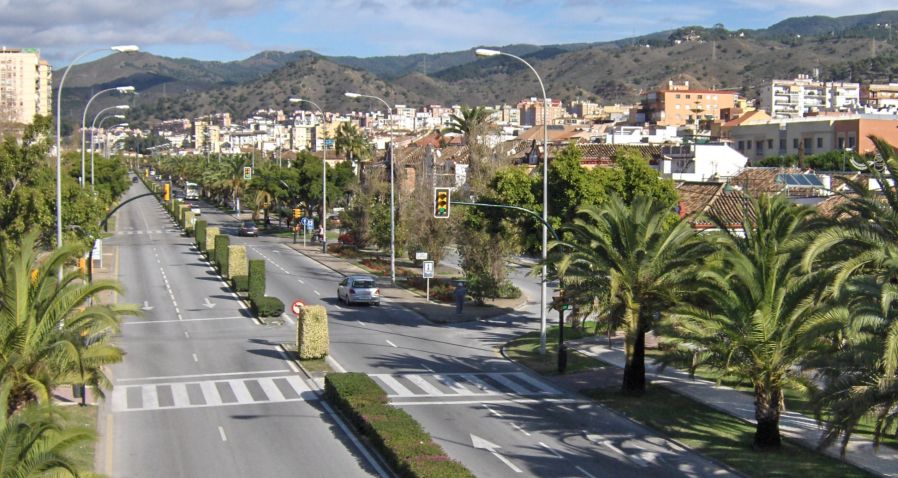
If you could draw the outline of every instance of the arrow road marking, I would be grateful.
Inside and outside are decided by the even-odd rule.
[[[592,434],[588,434],[584,431],[585,438],[590,441],[599,445],[603,445],[614,452],[622,456],[626,459],[641,467],[646,467],[650,464],[640,456],[629,454],[625,452],[613,444],[612,440],[605,439],[600,435]]]
[[[154,309],[154,307],[150,306],[149,307],[148,301],[144,301],[144,306],[140,309],[146,311],[150,311]]]
[[[516,473],[522,473],[522,471],[506,458],[497,452],[496,449],[502,448],[500,446],[482,438],[472,434],[470,434],[472,445],[475,449],[485,449],[491,453]]]
[[[214,308],[216,304],[212,303],[209,298],[210,297],[205,297],[203,305],[208,308],[210,309]]]

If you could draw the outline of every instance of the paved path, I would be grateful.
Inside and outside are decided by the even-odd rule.
[[[751,395],[701,379],[690,379],[687,372],[668,367],[661,372],[658,362],[646,358],[646,376],[656,383],[718,410],[754,424],[754,400]],[[853,465],[864,469],[879,476],[898,477],[898,451],[890,447],[882,446],[878,451],[874,450],[872,441],[866,439],[852,438],[847,447],[845,460]],[[822,435],[822,430],[814,419],[798,413],[785,411],[782,415],[780,423],[781,432],[786,436],[810,448],[816,448]],[[590,338],[585,340],[569,342],[571,348],[620,368],[624,367],[625,359],[624,352],[619,346],[610,349],[605,338]],[[824,450],[828,455],[839,458],[841,453],[837,444]]]

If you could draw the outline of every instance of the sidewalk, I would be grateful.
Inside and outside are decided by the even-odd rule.
[[[663,372],[654,360],[646,358],[646,374],[648,380],[723,412],[754,424],[754,400],[751,395],[701,379],[690,379],[687,372],[668,367]],[[852,438],[846,449],[845,461],[878,476],[898,477],[898,450],[884,446],[880,447],[878,451],[874,450],[872,441],[860,438]],[[785,411],[781,414],[780,428],[783,435],[811,449],[816,449],[822,435],[822,431],[814,419],[794,412]],[[569,347],[579,352],[623,369],[625,361],[625,356],[619,340],[615,342],[617,347],[609,348],[606,337],[591,337],[586,339],[568,342]],[[838,444],[824,450],[825,454],[840,459],[840,452]]]
[[[435,302],[428,302],[425,297],[402,287],[391,286],[387,278],[377,277],[377,283],[381,290],[383,301],[398,305],[413,311],[428,321],[441,324],[454,323],[482,320],[513,313],[527,303],[525,298],[488,301],[486,305],[479,306],[470,302],[466,302],[460,315],[455,312],[455,305]],[[346,260],[332,254],[324,254],[320,243],[303,245],[284,242],[285,245],[344,276],[356,274],[375,275]]]

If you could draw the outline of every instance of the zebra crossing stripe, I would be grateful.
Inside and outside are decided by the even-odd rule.
[[[159,408],[158,400],[158,396],[155,388],[145,387],[141,387],[142,402],[145,408]]]
[[[274,382],[273,378],[261,378],[256,380],[260,386],[267,397],[272,401],[282,401],[286,399],[280,390]]]
[[[470,391],[449,376],[444,374],[434,375],[434,377],[441,383],[451,389],[458,394],[468,394]]]
[[[173,400],[174,405],[173,406],[177,408],[188,407],[190,406],[189,396],[187,390],[187,384],[183,383],[170,383]]]
[[[549,394],[556,395],[562,393],[557,389],[540,380],[536,379],[525,373],[516,373],[515,377],[523,381],[537,389],[541,390],[541,394]]]
[[[397,380],[393,377],[389,375],[385,374],[372,375],[386,384],[390,388],[394,391],[396,396],[405,397],[414,396],[415,394],[403,385]]]
[[[514,393],[518,394],[523,395],[531,394],[531,392],[502,374],[494,374],[489,377],[507,388],[511,389]]]
[[[376,379],[391,398],[402,398],[427,396],[438,397],[456,397],[471,396],[476,397],[497,396],[505,394],[513,394],[525,396],[540,395],[563,395],[561,391],[523,373],[515,372],[508,373],[490,372],[491,373],[413,374],[369,374],[372,378]],[[414,385],[415,392],[403,383],[407,381]],[[452,391],[443,391],[435,385],[438,384]]]
[[[255,401],[246,386],[244,380],[227,380],[226,383],[228,383],[234,393],[238,403],[251,403]]]
[[[465,373],[467,374],[460,374],[459,376],[470,383],[477,387],[481,392],[488,394],[499,394],[500,392],[496,391],[485,382],[478,378],[473,374]]]
[[[446,394],[435,387],[418,375],[405,375],[405,377],[415,385],[424,391],[427,395],[442,396]]]
[[[200,382],[201,391],[207,405],[221,405],[222,401],[218,391],[214,383],[215,382],[207,381],[205,382]]]

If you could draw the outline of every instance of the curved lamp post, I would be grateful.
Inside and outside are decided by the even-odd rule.
[[[57,94],[55,99],[57,104],[56,123],[56,211],[57,247],[61,248],[63,244],[62,225],[62,208],[61,165],[61,116],[62,94],[64,83],[68,73],[73,64],[82,58],[90,54],[105,51],[111,50],[119,52],[134,52],[139,50],[139,47],[135,45],[123,45],[104,48],[100,48],[88,50],[78,55],[70,63],[63,74],[57,90]],[[59,273],[61,278],[62,269],[60,269]]]
[[[394,164],[395,160],[393,150],[393,141],[394,143],[392,122],[390,121],[392,114],[392,108],[386,101],[379,97],[371,95],[367,95],[351,92],[346,92],[345,96],[351,98],[365,98],[374,99],[384,104],[388,109],[388,123],[390,134],[390,147],[389,151],[390,155],[390,256],[391,284],[395,285],[396,276],[395,267],[395,210],[394,187]]]
[[[327,219],[326,194],[327,190],[326,185],[326,150],[327,152],[326,133],[322,157],[322,198],[321,223],[322,231],[323,253],[327,255],[327,239],[326,235],[327,231],[326,223]],[[295,103],[307,103],[315,107],[321,116],[322,118],[322,125],[326,120],[326,119],[322,109],[314,102],[310,100],[299,98],[290,98],[288,102]]]
[[[85,107],[82,118],[81,129],[82,142],[81,149],[81,174],[80,179],[81,187],[83,188],[85,184],[85,161],[86,151],[85,147],[86,135],[86,119],[88,111],[93,100],[102,94],[109,92],[116,91],[122,94],[128,94],[135,93],[135,88],[132,86],[124,86],[105,89],[98,92],[90,98]]]
[[[525,64],[535,75],[539,83],[544,101],[543,112],[544,151],[543,172],[543,205],[542,216],[544,224],[542,230],[542,248],[541,255],[542,259],[541,276],[540,329],[540,354],[546,354],[546,342],[547,326],[546,322],[547,290],[547,268],[546,264],[547,254],[547,239],[548,231],[545,225],[548,220],[548,160],[549,156],[547,130],[547,113],[549,106],[545,88],[541,77],[531,64],[519,56],[495,50],[479,48],[475,50],[475,54],[479,57],[507,56],[515,59]]]
[[[110,145],[108,139],[109,134],[109,130],[121,128],[129,126],[130,123],[124,122],[109,127],[104,133],[104,158],[109,158],[109,148],[113,147],[116,143],[122,140],[122,138],[117,139]],[[101,119],[98,127],[102,130],[102,124],[104,120],[112,116],[108,116]],[[93,179],[93,163],[92,165],[92,181]],[[123,116],[121,115],[114,115],[117,116]]]
[[[94,158],[95,146],[94,135],[97,125],[97,121],[103,113],[112,110],[126,110],[130,109],[130,105],[117,105],[100,110],[94,118],[91,128],[91,186],[93,191],[94,185]],[[125,119],[125,116],[121,114],[107,116],[121,119]]]

